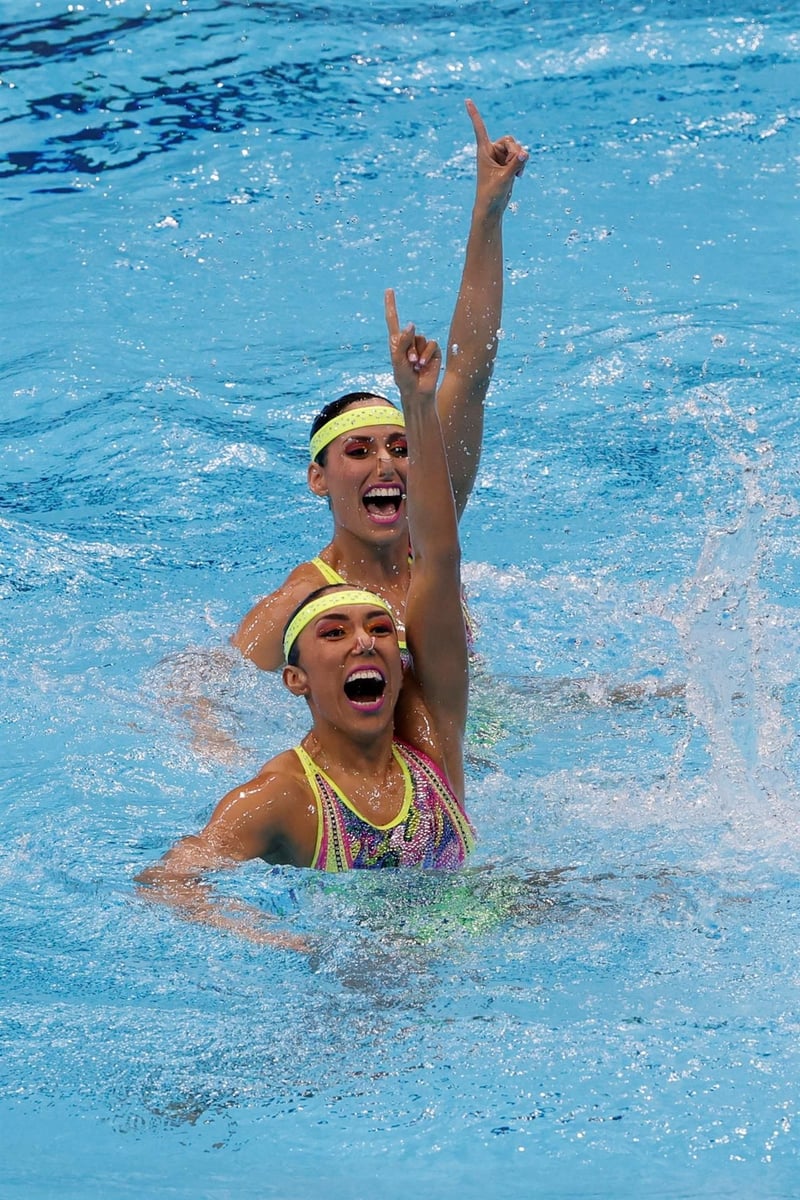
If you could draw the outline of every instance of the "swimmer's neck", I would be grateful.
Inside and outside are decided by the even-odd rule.
[[[409,574],[409,546],[407,536],[383,545],[366,543],[345,530],[337,530],[333,538],[320,555],[326,563],[350,582],[376,587],[383,582],[389,584],[401,582],[407,586]]]
[[[394,758],[392,751],[394,736],[394,725],[391,721],[384,730],[361,738],[356,735],[343,733],[340,728],[330,728],[325,721],[317,717],[312,728],[303,740],[304,748],[318,766],[334,777],[343,778],[380,779],[391,769]]]

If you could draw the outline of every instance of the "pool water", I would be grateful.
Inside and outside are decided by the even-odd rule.
[[[798,4],[549,3],[305,6],[241,2],[0,0],[3,251],[0,567],[4,809],[0,858],[0,1195],[28,1200],[158,1196],[220,1200],[393,1197],[796,1198],[800,1091],[798,796],[800,516],[797,322]],[[253,601],[327,540],[326,517],[303,486],[308,422],[324,401],[356,386],[391,388],[382,315],[382,289],[395,286],[401,315],[443,340],[456,291],[474,181],[466,96],[475,98],[493,135],[513,131],[532,151],[506,219],[507,296],[480,478],[462,525],[466,583],[481,632],[469,723],[469,809],[480,838],[470,866],[453,877],[404,872],[333,880],[252,863],[218,885],[222,895],[256,904],[310,944],[307,956],[268,949],[181,922],[135,895],[133,874],[206,816],[215,799],[306,728],[302,706],[226,649],[228,635]],[[186,690],[200,686],[215,726],[214,739],[187,720]]]

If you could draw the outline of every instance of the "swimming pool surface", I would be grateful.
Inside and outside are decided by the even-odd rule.
[[[800,1195],[799,801],[798,160],[800,3],[647,3],[349,4],[0,0],[0,86],[3,295],[0,430],[2,837],[0,841],[0,1194],[4,1199],[353,1200],[364,1197],[784,1200]],[[252,602],[327,540],[326,516],[304,489],[307,424],[324,401],[354,386],[391,387],[381,306],[384,287],[396,287],[401,316],[443,340],[455,296],[474,183],[467,95],[476,99],[493,136],[512,131],[532,152],[506,220],[507,297],[481,474],[462,526],[466,583],[481,632],[470,723],[469,809],[481,839],[469,868],[448,878],[408,872],[334,880],[251,863],[219,890],[258,905],[314,944],[309,957],[253,946],[142,904],[131,877],[207,814],[213,801],[304,729],[304,714],[272,680],[226,654],[227,637]],[[191,732],[184,696],[200,685],[219,732],[216,742]]]

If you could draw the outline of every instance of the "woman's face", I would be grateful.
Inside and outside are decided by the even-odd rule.
[[[328,496],[336,527],[345,529],[361,539],[382,544],[408,535],[405,498],[407,470],[407,444],[405,430],[394,425],[376,425],[342,434],[329,443],[324,466],[312,462],[309,468],[309,485],[316,495]]]
[[[402,667],[396,630],[392,617],[383,609],[361,604],[335,606],[314,619],[300,633],[297,642],[298,666],[284,668],[284,679],[291,691],[306,697],[315,717],[357,736],[369,732],[379,732],[392,722],[402,680]]]

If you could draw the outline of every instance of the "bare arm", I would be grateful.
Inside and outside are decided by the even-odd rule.
[[[408,445],[408,482],[407,495],[409,530],[414,555],[406,611],[406,632],[414,662],[414,671],[425,705],[435,724],[444,767],[456,795],[464,799],[463,744],[468,694],[468,658],[460,595],[460,551],[457,520],[441,427],[435,404],[435,386],[442,360],[438,345],[416,335],[413,325],[400,330],[393,291],[387,291],[385,303],[394,376],[402,398]]]
[[[142,898],[172,907],[183,919],[236,933],[254,941],[294,949],[309,949],[304,940],[269,928],[271,917],[258,908],[217,895],[207,875],[232,869],[245,861],[258,857],[291,861],[293,852],[303,855],[303,844],[309,841],[313,849],[316,826],[303,821],[309,813],[295,779],[283,773],[266,769],[251,782],[232,790],[220,801],[206,826],[197,834],[182,838],[156,863],[144,869],[136,878]]]
[[[522,174],[529,154],[511,135],[492,142],[475,104],[467,99],[466,106],[476,137],[477,173],[476,192],[461,283],[449,333],[445,373],[436,400],[444,435],[458,517],[462,515],[474,484],[480,458],[483,429],[484,403],[496,358],[503,300],[503,257],[502,222],[515,179]]]
[[[239,863],[209,853],[197,838],[186,838],[172,850],[169,864],[165,860],[144,870],[137,878],[139,894],[145,901],[161,903],[175,910],[184,920],[241,936],[256,943],[297,950],[307,950],[309,945],[301,938],[269,927],[270,919],[268,914],[252,905],[218,895],[204,874],[232,868]]]

